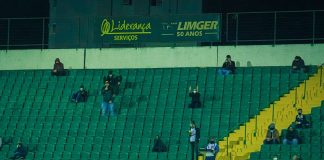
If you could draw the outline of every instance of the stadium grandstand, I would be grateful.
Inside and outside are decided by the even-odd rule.
[[[13,159],[40,160],[156,160],[324,160],[324,68],[324,3],[316,0],[304,1],[279,1],[263,2],[255,0],[147,0],[27,0],[23,1],[14,0],[0,3],[0,160]]]

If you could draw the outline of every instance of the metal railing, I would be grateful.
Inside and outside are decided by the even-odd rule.
[[[222,29],[221,42],[204,42],[200,45],[230,45],[253,44],[273,44],[273,45],[286,43],[308,43],[312,44],[324,42],[324,10],[311,10],[309,11],[284,11],[262,12],[246,12],[228,13],[224,14]],[[90,24],[93,23],[90,18],[84,17],[80,19],[80,17],[62,18],[62,24],[69,24],[69,28],[71,36],[65,46],[51,46],[51,43],[55,43],[58,40],[50,36],[57,34],[61,34],[59,28],[55,23],[51,25],[48,17],[41,17],[39,18],[0,18],[0,49],[4,50],[13,49],[18,49],[35,48],[39,49],[52,48],[84,48],[91,47],[90,43],[94,43],[85,38],[93,31],[89,30],[89,27],[82,27],[80,22],[86,21]],[[103,43],[97,45],[103,47],[137,47],[152,46],[156,43],[160,46],[168,45],[172,47],[182,45],[176,45],[172,42],[163,44],[162,42],[153,42],[149,43],[145,42],[134,42],[119,44],[107,44],[103,42],[94,42],[97,43]],[[189,42],[189,45],[195,45],[195,42]],[[88,33],[80,34],[83,32],[87,32]]]
[[[280,43],[308,43],[315,44],[313,43],[323,42],[324,38],[324,10],[312,10],[310,11],[284,11],[262,12],[247,12],[231,13],[227,13],[226,18],[226,22],[225,26],[226,28],[225,42],[235,44],[235,45],[247,43],[265,43],[274,45]]]
[[[33,48],[41,48],[43,49],[48,47],[48,25],[49,19],[44,17],[39,17],[41,18],[0,18],[0,49],[6,49]]]

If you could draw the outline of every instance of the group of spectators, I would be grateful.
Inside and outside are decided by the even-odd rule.
[[[309,128],[310,127],[310,123],[302,113],[302,109],[298,109],[298,114],[297,114],[295,119],[295,123],[289,126],[287,131],[282,133],[282,144],[296,145],[300,143],[302,140],[300,136],[299,135],[298,130],[305,128]],[[268,128],[267,134],[266,135],[266,139],[264,140],[264,144],[280,144],[280,138],[279,131],[275,128],[275,124],[273,123],[271,123]]]

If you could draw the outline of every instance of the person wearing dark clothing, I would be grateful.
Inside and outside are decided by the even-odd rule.
[[[297,72],[301,71],[306,72],[306,69],[304,61],[300,56],[296,56],[292,63],[292,72],[296,73]]]
[[[115,115],[113,99],[114,95],[112,87],[110,86],[108,81],[106,81],[105,86],[102,88],[101,93],[103,97],[103,100],[101,106],[102,111],[102,115],[106,116],[110,114],[110,115],[114,116]]]
[[[295,130],[291,125],[286,133],[285,138],[283,140],[283,144],[290,144],[297,145],[298,143],[298,134],[296,130]]]
[[[302,113],[302,109],[298,109],[298,116],[297,114],[295,120],[296,128],[300,129],[303,128],[308,128],[310,124],[309,123],[306,118]]]
[[[189,96],[192,98],[191,103],[189,106],[189,108],[199,108],[201,107],[200,94],[198,91],[198,85],[197,88],[193,89],[192,93],[191,90],[191,85],[189,88]]]
[[[76,103],[81,102],[86,102],[88,96],[88,92],[84,89],[84,85],[81,85],[79,91],[78,91],[74,93],[73,92],[72,98],[71,100]]]
[[[266,139],[264,140],[264,144],[279,144],[279,131],[275,128],[275,124],[273,123],[271,123],[268,128],[267,135],[266,134]]]
[[[153,150],[151,151],[156,152],[167,152],[167,148],[165,144],[164,144],[160,138],[160,137],[158,134],[154,140],[154,143]]]
[[[27,155],[27,151],[25,147],[23,146],[21,142],[20,143],[19,141],[16,149],[14,153],[14,156],[10,157],[10,159],[15,159],[13,160],[20,159],[25,159],[26,155]]]
[[[113,89],[115,95],[118,95],[119,91],[119,87],[121,83],[122,80],[122,76],[120,75],[115,77],[113,74],[114,73],[110,70],[108,73],[108,75],[104,77],[104,84],[107,80],[108,81],[110,85]]]
[[[233,74],[235,70],[236,66],[235,68],[235,62],[231,60],[231,56],[229,55],[227,55],[226,58],[225,62],[223,63],[222,68],[218,70],[218,73],[221,75],[226,75]]]
[[[106,81],[108,81],[110,85],[113,85],[114,83],[114,76],[112,71],[110,69],[107,76],[104,76],[103,81],[105,85]]]
[[[66,69],[65,71],[64,66],[62,62],[61,63],[59,58],[56,58],[55,61],[51,74],[57,76],[65,76],[66,74]]]

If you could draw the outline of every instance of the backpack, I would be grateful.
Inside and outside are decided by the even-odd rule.
[[[200,138],[200,128],[195,128],[196,132],[196,141],[199,142]]]

